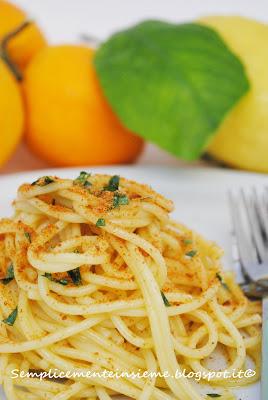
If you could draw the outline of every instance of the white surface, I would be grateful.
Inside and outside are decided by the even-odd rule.
[[[28,10],[29,15],[40,23],[46,33],[48,38],[54,42],[61,41],[75,41],[78,34],[84,32],[101,39],[103,39],[116,30],[124,28],[141,20],[154,18],[159,19],[165,19],[176,22],[187,21],[195,19],[202,15],[213,14],[236,14],[253,17],[264,21],[268,21],[268,4],[266,0],[226,0],[222,1],[218,0],[132,0],[22,0],[13,0],[14,2]]]
[[[268,182],[268,176],[238,172],[234,172],[226,170],[202,168],[179,168],[159,166],[149,167],[141,166],[112,167],[94,168],[93,173],[99,171],[112,174],[118,174],[137,181],[150,184],[155,189],[174,201],[175,205],[174,217],[214,241],[218,242],[225,249],[224,266],[232,269],[229,213],[226,198],[226,191],[231,188],[250,187],[254,185],[258,187],[267,186]],[[31,182],[43,175],[55,175],[72,178],[76,177],[79,171],[86,168],[71,169],[38,171],[27,173],[23,173],[0,177],[0,186],[3,190],[0,200],[0,216],[11,216],[11,202],[15,197],[17,187],[24,182]],[[259,385],[254,385],[237,391],[238,399],[245,400],[260,400]]]

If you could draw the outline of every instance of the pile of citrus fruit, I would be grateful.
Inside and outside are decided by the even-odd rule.
[[[120,163],[128,163],[135,160],[143,148],[143,139],[123,126],[103,95],[93,64],[94,50],[86,46],[78,45],[66,45],[50,46],[36,24],[28,20],[27,15],[20,9],[4,0],[0,0],[0,163],[0,167],[7,161],[23,136],[31,151],[54,166],[92,165]],[[239,56],[245,67],[251,86],[249,93],[234,107],[221,124],[205,150],[215,158],[235,167],[264,172],[268,172],[267,150],[268,146],[268,77],[267,73],[268,57],[268,26],[246,18],[234,17],[210,17],[201,19],[198,23],[211,27],[218,32],[232,50]]]
[[[0,0],[0,136],[1,143],[0,150],[0,167],[7,161],[24,134],[26,141],[31,150],[41,158],[56,166],[111,164],[132,162],[141,152],[143,145],[143,140],[123,127],[103,96],[93,66],[92,60],[94,51],[86,46],[70,45],[49,46],[44,36],[35,23],[27,21],[27,16],[20,9],[4,0]]]

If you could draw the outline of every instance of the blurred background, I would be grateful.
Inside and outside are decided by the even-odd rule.
[[[24,12],[26,18],[34,21],[42,32],[47,43],[51,45],[58,44],[81,44],[83,35],[89,37],[89,46],[94,48],[94,39],[101,42],[106,40],[111,34],[146,19],[160,19],[178,23],[195,20],[202,16],[215,15],[237,15],[255,19],[261,22],[268,23],[268,3],[264,0],[226,0],[222,1],[210,0],[163,0],[100,0],[96,1],[86,0],[11,0],[11,2]],[[8,157],[4,159],[0,169],[0,174],[65,165],[78,165],[80,160],[70,161],[66,163],[56,162],[46,154],[41,154],[42,143],[37,143],[30,137],[30,145],[26,145],[24,136],[19,135]],[[121,163],[136,162],[140,164],[191,165],[213,165],[213,161],[207,161],[212,157],[203,157],[197,160],[189,161],[184,161],[180,158],[170,154],[156,145],[145,141],[144,147],[138,145],[129,158],[118,159],[114,163]],[[268,122],[266,128],[265,121],[260,128],[256,123],[256,129],[261,129],[261,147],[268,151]],[[267,173],[268,169],[268,163],[264,166],[241,165],[242,169],[252,170]],[[268,115],[268,86],[265,78],[265,92],[262,97],[267,104],[267,110],[263,112]],[[266,48],[259,51],[263,53],[263,69],[268,71],[268,65],[264,66],[268,59]],[[109,159],[101,161],[97,164],[110,164],[114,162]],[[231,162],[227,163],[228,167],[241,168]],[[256,131],[253,124],[252,135],[258,140]],[[0,131],[0,137],[2,144],[6,140]],[[0,0],[0,26],[1,24],[1,9],[3,5]],[[255,36],[256,43],[254,47],[258,47],[258,35]],[[11,110],[13,120],[17,118],[16,114]],[[45,97],[46,93],[39,93],[39,97]],[[10,11],[10,18],[13,19],[13,11]],[[218,157],[220,165],[225,164]],[[84,159],[81,159],[81,165],[85,164]],[[30,75],[29,86],[32,84]],[[60,117],[65,118],[64,114]],[[44,119],[43,124],[47,123]]]
[[[29,16],[37,20],[47,37],[52,43],[63,42],[75,42],[80,32],[84,32],[102,39],[106,38],[115,31],[125,28],[142,20],[149,19],[164,19],[175,22],[191,21],[203,15],[241,15],[267,22],[268,3],[264,0],[224,0],[226,1],[204,0],[200,1],[196,0],[138,0],[136,1],[126,0],[15,0],[12,2],[23,8],[27,11]]]

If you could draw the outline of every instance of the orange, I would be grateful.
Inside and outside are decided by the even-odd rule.
[[[33,56],[42,48],[46,45],[46,41],[43,35],[35,23],[32,23],[16,36],[10,40],[8,47],[8,52],[12,60],[19,68],[24,69]],[[11,3],[4,0],[0,0],[0,41],[9,33],[20,26],[28,18],[24,12]]]
[[[15,78],[4,62],[0,60],[0,145],[0,166],[2,166],[9,158],[19,141],[23,133],[24,117],[23,104],[19,85],[17,83]]]
[[[91,165],[122,163],[132,162],[139,154],[143,146],[143,140],[126,129],[120,122],[105,99],[99,84],[93,65],[93,50],[82,46],[66,45],[51,47],[47,47],[40,51],[32,61],[26,70],[23,84],[25,95],[27,117],[26,132],[26,139],[31,149],[38,155],[52,164],[62,166]]]

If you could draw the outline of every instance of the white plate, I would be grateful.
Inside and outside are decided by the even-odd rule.
[[[1,195],[0,200],[0,216],[10,216],[12,211],[11,202],[15,197],[17,187],[24,182],[31,182],[44,175],[54,175],[72,178],[76,177],[80,170],[84,169],[111,174],[117,174],[140,182],[149,184],[155,189],[174,201],[175,205],[174,217],[202,234],[206,237],[219,243],[225,251],[223,262],[225,268],[233,268],[231,253],[230,224],[226,192],[231,188],[250,187],[254,185],[260,187],[268,185],[268,176],[264,175],[209,168],[181,168],[152,166],[148,167],[142,166],[115,166],[113,167],[85,168],[59,169],[46,170],[0,176]],[[256,384],[236,391],[238,400],[260,400],[260,385]],[[0,399],[4,400],[3,395],[0,391]]]

